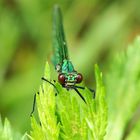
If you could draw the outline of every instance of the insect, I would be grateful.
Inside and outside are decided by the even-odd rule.
[[[79,73],[75,70],[73,65],[69,58],[68,52],[67,45],[65,37],[63,25],[63,21],[61,11],[59,6],[57,5],[56,4],[54,8],[53,19],[53,44],[54,54],[53,61],[55,68],[58,73],[58,80],[61,85],[68,90],[73,89],[78,93],[81,98],[85,101],[83,97],[79,91],[78,89],[85,89],[85,87],[77,86],[77,84],[81,83],[83,79],[83,77],[81,73]],[[95,91],[91,89],[88,89],[93,93],[94,97]],[[50,83],[48,80],[44,78],[41,79],[43,80]],[[52,82],[51,84],[54,86],[55,86]]]
[[[80,93],[78,89],[85,89],[85,87],[78,86],[77,84],[81,83],[83,79],[83,77],[81,73],[79,73],[75,70],[73,65],[69,58],[68,52],[67,45],[66,41],[63,27],[62,16],[60,8],[57,4],[54,8],[53,19],[53,44],[54,54],[53,61],[55,68],[58,73],[58,80],[61,85],[68,90],[73,89],[75,90],[85,103],[85,100],[81,93]],[[42,80],[43,80],[49,83],[55,87],[57,89],[54,83],[51,82],[43,77],[42,76]],[[36,97],[36,94],[34,97],[33,109],[31,115],[34,111]],[[95,91],[89,88],[89,90],[93,93],[93,97],[95,97]]]

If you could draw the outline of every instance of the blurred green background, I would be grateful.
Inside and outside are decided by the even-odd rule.
[[[63,12],[65,32],[69,48],[70,57],[75,67],[79,72],[83,73],[85,82],[90,87],[95,87],[94,72],[94,64],[97,62],[105,78],[109,73],[110,66],[113,62],[114,56],[125,50],[129,43],[131,43],[140,32],[140,0],[81,0],[68,0],[66,1],[62,0],[56,1],[58,0],[1,0],[0,3],[0,113],[3,118],[8,117],[13,127],[23,133],[24,132],[30,129],[30,118],[29,116],[32,109],[33,95],[38,90],[44,70],[46,59],[51,65],[52,45],[52,10],[55,3],[59,4]],[[114,93],[107,98],[113,99]]]

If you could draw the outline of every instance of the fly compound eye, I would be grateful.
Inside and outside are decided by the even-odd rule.
[[[76,80],[77,80],[76,83],[81,83],[83,79],[83,78],[82,74],[78,73]]]
[[[59,74],[58,77],[59,82],[63,85],[64,83],[65,85],[65,76],[63,74]]]

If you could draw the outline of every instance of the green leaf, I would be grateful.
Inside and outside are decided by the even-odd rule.
[[[35,140],[57,140],[59,135],[59,123],[57,123],[57,116],[55,114],[56,107],[55,98],[55,93],[53,87],[53,86],[48,83],[44,81],[42,85],[39,90],[39,94],[36,94],[37,106],[38,112],[40,123],[37,123],[36,119],[33,117],[32,116],[31,123],[32,121],[32,126],[31,137]],[[49,68],[48,63],[46,63],[45,74],[45,78],[48,77],[49,79],[50,75],[50,71]]]
[[[84,117],[84,113],[86,116],[86,111],[84,111],[85,105],[81,99],[73,90],[69,91],[66,90],[61,87],[60,86],[59,92],[60,92],[58,96],[57,97],[57,106],[58,108],[57,113],[59,116],[61,124],[61,131],[60,131],[62,139],[67,140],[71,139],[75,140],[76,139],[80,139],[84,140],[87,135],[87,126]],[[84,104],[84,106],[82,109],[82,104]]]
[[[125,134],[128,128],[128,123],[133,119],[134,113],[137,109],[140,102],[140,98],[139,94],[140,88],[140,77],[139,79],[140,73],[140,61],[139,57],[140,53],[140,37],[138,37],[134,42],[133,44],[129,46],[127,52],[125,53],[119,54],[117,58],[112,62],[112,66],[111,71],[110,69],[108,75],[106,78],[106,84],[107,94],[108,92],[107,100],[109,108],[109,121],[108,132],[106,138],[108,140],[112,140],[115,136],[115,140],[119,140],[124,137],[126,137]]]
[[[0,140],[27,140],[27,138],[26,134],[23,136],[22,136],[18,133],[13,131],[9,122],[8,119],[5,119],[4,124],[4,126],[3,126],[1,118],[0,119]]]
[[[103,139],[106,133],[107,119],[107,105],[105,101],[105,91],[104,86],[102,80],[102,74],[99,69],[97,65],[95,65],[95,69],[96,83],[96,96],[94,101],[93,102],[92,97],[89,91],[88,90],[86,97],[87,95],[87,103],[88,107],[87,108],[88,112],[87,110],[88,115],[87,115],[88,117],[86,119],[90,133],[91,133],[91,139],[95,139],[96,140],[96,139],[101,140]]]

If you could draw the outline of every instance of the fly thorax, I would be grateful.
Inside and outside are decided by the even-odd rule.
[[[71,61],[65,59],[63,60],[62,69],[62,73],[70,73],[74,71],[74,68],[71,62]]]

